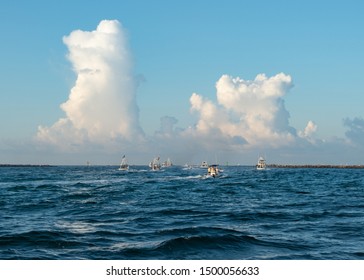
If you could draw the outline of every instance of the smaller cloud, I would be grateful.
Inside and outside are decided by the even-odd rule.
[[[356,145],[363,146],[364,144],[364,119],[362,118],[357,118],[351,119],[347,118],[343,120],[343,122],[344,126],[348,128],[348,132],[347,130],[345,134],[350,141],[352,143]]]
[[[313,144],[316,142],[315,135],[318,127],[314,122],[310,120],[307,124],[307,125],[303,131],[299,131],[298,134],[301,138],[303,138],[307,140],[311,143]]]

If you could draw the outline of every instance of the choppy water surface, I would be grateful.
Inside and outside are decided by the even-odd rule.
[[[115,167],[0,167],[0,259],[364,259],[364,169],[275,169],[258,171],[251,167],[225,167],[220,178],[204,178],[205,169],[185,169],[181,167],[172,167],[153,172],[142,166],[132,167],[129,172],[120,171]]]

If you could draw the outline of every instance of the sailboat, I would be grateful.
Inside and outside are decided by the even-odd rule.
[[[154,171],[159,170],[161,169],[161,165],[159,161],[160,159],[159,155],[158,157],[154,158],[152,161],[151,163],[150,161],[149,167],[152,168],[150,169]]]
[[[256,169],[259,170],[265,170],[266,168],[266,162],[265,160],[261,155],[258,160],[258,162],[256,166]]]
[[[125,155],[123,155],[122,160],[120,165],[119,170],[123,170],[125,171],[129,170],[129,166],[126,158]]]

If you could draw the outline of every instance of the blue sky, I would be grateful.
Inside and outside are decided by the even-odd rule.
[[[135,158],[135,163],[143,164],[154,154],[175,158],[178,163],[203,161],[217,151],[221,160],[253,165],[259,153],[265,153],[270,161],[296,163],[308,162],[339,163],[363,163],[357,153],[363,152],[364,124],[362,76],[364,72],[364,21],[363,17],[364,5],[361,1],[114,1],[77,1],[3,1],[0,5],[2,43],[0,47],[1,70],[0,97],[0,163],[35,163],[82,164],[87,160],[102,164],[112,164],[118,161],[122,152]],[[59,106],[67,101],[78,77],[68,56],[70,50],[63,40],[75,30],[90,32],[96,29],[102,20],[116,20],[120,23],[132,66],[128,71],[137,85],[133,97],[138,109],[133,113],[145,137],[141,143],[132,138],[111,150],[106,142],[95,141],[95,146],[86,147],[93,140],[90,133],[71,151],[39,141],[39,126],[50,128],[60,119],[65,117],[65,111]],[[218,98],[216,85],[223,75],[242,80],[236,84],[254,81],[257,75],[265,74],[268,80],[280,73],[290,77],[289,87],[274,101],[282,104],[271,112],[288,112],[287,124],[283,132],[280,125],[271,128],[273,135],[291,131],[293,139],[291,144],[277,145],[261,140],[252,126],[249,134],[236,131],[245,127],[246,111],[228,108]],[[212,104],[222,117],[240,119],[241,123],[231,131],[222,123],[217,130],[221,135],[212,151],[202,145],[211,134],[216,135],[213,128],[199,129],[205,121],[202,107],[194,109],[190,99],[193,93],[202,98],[205,105]],[[198,155],[183,157],[181,149],[196,142],[201,146]],[[161,133],[161,117],[174,123],[167,133]],[[179,142],[179,146],[156,144],[169,140]],[[313,124],[309,133],[303,133],[310,120]],[[228,141],[243,138],[240,146]]]

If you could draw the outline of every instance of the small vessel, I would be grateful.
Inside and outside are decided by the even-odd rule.
[[[123,171],[129,170],[129,166],[126,158],[125,155],[122,157],[122,160],[120,166],[118,170],[125,170]]]
[[[184,170],[192,169],[192,166],[186,163],[183,167]]]
[[[173,165],[169,157],[164,163],[163,161],[162,167],[171,167]]]
[[[212,165],[208,166],[208,173],[207,175],[215,178],[215,177],[219,175],[219,169],[217,164]]]
[[[200,168],[208,168],[209,167],[207,161],[202,161],[201,166],[200,164]]]
[[[161,169],[161,165],[159,161],[160,159],[159,155],[158,157],[154,158],[152,161],[151,163],[150,161],[149,167],[152,168],[150,169],[154,171],[159,170]]]
[[[259,170],[265,170],[266,168],[266,162],[265,160],[261,155],[258,160],[258,162],[256,166],[256,169]]]

